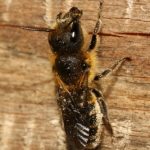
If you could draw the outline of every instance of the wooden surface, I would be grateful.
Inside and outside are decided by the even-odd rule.
[[[47,33],[22,31],[23,30],[8,28],[0,28],[0,150],[61,150],[65,149],[65,145],[64,134],[59,122],[59,114],[54,93],[54,85],[51,70],[51,65],[47,57],[47,53],[50,49],[47,40]],[[109,66],[116,60],[122,57],[127,56],[131,57],[133,61],[124,63],[122,67],[116,72],[101,81],[102,86],[106,100],[108,104],[110,118],[115,133],[112,142],[109,135],[106,131],[102,147],[103,150],[150,150],[150,47],[150,39],[149,35],[150,27],[150,0],[104,0],[104,6],[102,12],[103,32],[123,32],[122,37],[110,36],[101,36],[101,44],[98,51],[100,67],[100,71]],[[59,1],[58,0],[52,1],[48,0],[44,1],[40,0],[36,1],[22,0],[23,1],[13,0],[0,0],[0,23],[6,23],[22,25],[31,25],[47,26],[44,19],[47,14],[50,22],[54,21],[55,17],[58,12],[67,10],[72,6],[77,6],[84,11],[82,22],[88,32],[92,31],[96,18],[98,6],[98,0],[89,0],[75,1],[71,0]],[[44,7],[45,1],[52,7]]]

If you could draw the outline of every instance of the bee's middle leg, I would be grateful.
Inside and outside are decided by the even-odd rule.
[[[112,72],[114,70],[125,61],[127,60],[131,60],[130,59],[129,57],[124,57],[120,59],[115,62],[111,67],[106,69],[100,73],[95,75],[94,80],[95,81],[96,81],[106,76]]]

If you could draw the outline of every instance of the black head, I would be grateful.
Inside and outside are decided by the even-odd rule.
[[[80,18],[82,14],[82,11],[75,7],[72,7],[67,13],[62,16],[62,13],[58,14],[57,17],[56,22],[57,20],[57,26],[55,31],[49,34],[49,43],[51,47],[53,52],[61,55],[70,53],[70,54],[78,52],[81,48],[83,44],[83,37],[82,30],[80,24]]]

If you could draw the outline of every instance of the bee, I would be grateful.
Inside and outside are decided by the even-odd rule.
[[[63,124],[66,135],[68,150],[93,150],[101,146],[102,138],[104,127],[106,127],[112,136],[113,134],[113,130],[108,115],[107,106],[105,102],[104,97],[99,87],[99,80],[104,77],[110,73],[120,64],[129,59],[127,56],[115,62],[112,66],[100,73],[96,72],[96,68],[98,61],[96,48],[97,44],[97,35],[101,28],[101,13],[103,1],[100,1],[97,21],[96,22],[92,36],[81,26],[81,18],[83,13],[80,9],[76,7],[72,7],[68,12],[64,13],[59,13],[56,18],[56,22],[52,25],[51,29],[49,28],[34,28],[26,26],[8,25],[3,25],[5,26],[25,29],[35,31],[42,31],[49,32],[48,39],[49,44],[51,48],[50,59],[53,65],[52,69],[54,74],[56,89],[57,102],[60,109],[63,120]]]
[[[53,55],[51,58],[53,62],[53,71],[55,78],[56,85],[57,101],[60,108],[63,120],[64,128],[66,134],[68,145],[68,149],[73,150],[95,149],[100,145],[103,128],[104,124],[111,134],[113,134],[113,130],[108,117],[107,108],[102,92],[98,88],[97,81],[107,75],[121,63],[129,58],[123,58],[119,60],[108,69],[105,70],[101,73],[97,73],[95,69],[96,68],[97,60],[96,47],[97,35],[101,27],[101,23],[100,19],[102,6],[102,1],[100,1],[98,17],[92,36],[88,35],[88,34],[81,25],[81,21],[82,11],[76,7],[72,7],[66,14],[59,13],[56,18],[56,22],[54,26],[55,32],[50,32],[48,38],[49,42]]]

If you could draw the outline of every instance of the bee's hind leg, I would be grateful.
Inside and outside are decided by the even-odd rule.
[[[100,90],[99,92],[99,90],[94,88],[93,90],[92,90],[95,95],[96,95],[98,103],[99,103],[100,108],[103,115],[103,121],[106,128],[109,132],[112,136],[113,134],[113,130],[111,125],[109,119],[107,108],[107,106],[104,100],[103,94],[102,94]]]

